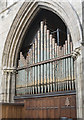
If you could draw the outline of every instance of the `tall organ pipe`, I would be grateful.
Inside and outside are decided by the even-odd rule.
[[[59,62],[59,92],[61,88],[61,59]],[[59,46],[59,56],[61,56],[61,46]]]
[[[60,61],[58,61],[58,91],[60,91]],[[60,55],[60,46],[57,46],[58,58]]]
[[[72,84],[72,90],[76,89],[75,88],[75,84],[74,75],[74,60],[75,59],[71,58],[71,72]],[[71,41],[71,54],[73,50],[73,43]]]
[[[60,60],[60,92],[62,89],[62,60]],[[60,56],[62,56],[62,46],[60,46]]]
[[[38,68],[39,67],[35,66],[35,93],[39,92],[38,91],[37,84],[38,86]],[[35,63],[37,63],[37,56],[38,58],[37,53],[37,44],[38,46],[36,36],[35,38]]]
[[[66,85],[67,87],[66,82],[66,57],[64,60],[64,90],[66,90]],[[63,47],[64,47],[64,56],[66,53],[66,48],[65,43]]]
[[[32,87],[33,83],[33,78],[32,74],[33,72],[33,68],[31,66],[31,95],[33,92],[33,85]],[[33,52],[33,46],[31,49],[31,64],[33,64],[33,54],[32,56]]]
[[[55,61],[55,89],[57,92],[57,84],[58,86],[57,81],[57,61]],[[57,43],[55,43],[55,59],[57,56]]]
[[[34,95],[35,87],[35,67],[33,67],[33,74],[32,72],[33,78],[33,86],[34,84],[33,89],[33,93]],[[33,65],[35,62],[35,44],[33,44],[33,55],[32,53],[33,57]]]
[[[69,90],[71,90],[71,83],[70,74],[71,74],[70,71],[71,73],[70,68],[70,63],[71,65],[70,61],[71,63],[70,59],[72,58],[68,58],[68,76],[69,86]],[[68,45],[68,54],[70,54],[70,35],[68,33],[67,37]]]
[[[66,76],[65,80],[66,78],[66,90],[68,90],[68,82],[67,78],[68,74],[68,62],[67,58],[65,58],[65,62],[66,68],[65,66],[66,70],[66,73],[65,71]],[[65,41],[65,54],[67,54],[67,41]]]
[[[40,35],[40,31],[38,31],[38,62],[42,61],[41,60],[41,55],[40,57],[41,51],[41,46]],[[40,87],[41,81],[41,68],[39,64],[38,67],[38,93],[42,92],[41,91],[41,87],[40,89],[41,85]]]
[[[65,83],[64,78],[64,58],[62,61],[62,90],[64,90],[64,83],[65,85],[64,81]],[[62,48],[62,56],[64,56],[64,45]]]
[[[50,90],[52,93],[52,76],[53,78],[52,73],[53,75],[52,68],[52,62],[50,62]],[[52,59],[52,35],[50,33],[50,59]]]
[[[44,46],[43,48],[44,43],[43,39],[44,39],[43,35],[44,27],[44,22],[42,20],[41,25],[41,61],[45,60],[44,59],[44,56],[43,52],[44,50]],[[43,93],[44,81],[44,65],[41,65],[41,93]]]
[[[28,91],[30,95],[30,87],[29,89],[30,83],[30,67],[29,69],[29,75],[28,79],[29,77],[28,84]],[[29,55],[29,66],[30,64],[30,49],[28,55],[29,53],[28,57]]]
[[[51,59],[50,58],[50,40],[49,33],[50,33],[48,29],[47,31],[47,60]],[[49,89],[50,85],[49,87],[50,81],[50,63],[47,63],[47,92],[49,92]]]
[[[44,25],[44,62],[47,58],[47,27],[48,26]],[[44,92],[46,92],[46,88],[47,78],[47,64],[44,64]]]
[[[27,89],[26,93],[28,94],[29,92],[28,91],[28,87],[29,75],[29,68],[27,68]],[[29,66],[29,54],[27,54],[27,66]]]
[[[55,62],[51,63],[53,64],[53,82],[52,80],[53,84],[53,91],[55,91]],[[54,59],[55,57],[55,39],[53,37],[52,42],[52,52],[53,50],[52,56],[53,54],[52,58]]]
[[[32,75],[31,70],[31,66],[30,69],[30,86],[29,84],[30,93],[31,95],[31,73]],[[31,64],[31,47],[30,49],[30,66]]]
[[[59,89],[59,61],[57,61],[57,92]],[[59,54],[59,46],[57,44],[57,58]]]

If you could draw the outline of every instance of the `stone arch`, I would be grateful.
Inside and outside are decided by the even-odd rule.
[[[32,3],[31,0],[29,1],[31,2],[24,2],[17,14],[12,24],[6,40],[4,47],[2,58],[2,68],[7,71],[6,77],[9,79],[8,81],[9,82],[9,80],[13,79],[12,81],[15,82],[14,74],[12,78],[10,72],[12,73],[15,69],[16,67],[16,63],[19,50],[20,46],[26,31],[27,30],[29,25],[34,17],[36,15],[40,8],[43,8],[51,11],[58,15],[64,22],[68,28],[71,34],[72,39],[74,46],[74,50],[78,47],[80,47],[82,40],[82,32],[80,22],[78,17],[76,13],[70,4],[67,0],[64,2],[59,2],[59,0],[51,0],[53,1],[46,0],[46,3],[44,0],[38,1],[39,0],[34,0]],[[3,100],[8,102],[10,101],[9,92],[8,95],[4,92],[4,96],[8,96],[7,100]],[[12,100],[15,94],[13,90],[12,98]],[[6,89],[9,89],[9,85],[8,88]],[[6,99],[6,97],[3,98]],[[8,78],[7,76],[8,74]],[[77,44],[78,43],[80,44]]]
[[[23,4],[19,11],[18,12],[13,22],[8,35],[6,41],[4,48],[4,50],[2,60],[2,65],[3,65],[2,67],[6,66],[7,67],[14,67],[16,66],[16,62],[18,50],[19,47],[25,33],[29,25],[33,18],[37,13],[40,8],[44,8],[53,12],[59,16],[64,22],[68,28],[69,28],[74,45],[78,40],[81,44],[82,40],[82,36],[80,22],[75,12],[72,8],[70,4],[66,1],[67,2],[61,2],[61,3],[57,1],[53,0],[52,2],[47,0],[45,1],[47,2],[41,1],[37,2],[39,1],[30,2],[26,3],[27,2],[23,3]],[[76,48],[76,46],[73,47]]]

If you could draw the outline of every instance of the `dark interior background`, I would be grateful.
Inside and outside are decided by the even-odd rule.
[[[44,9],[40,9],[39,11],[32,21],[28,29],[25,34],[24,39],[22,43],[20,51],[21,51],[25,58],[26,58],[26,54],[31,46],[30,44],[34,41],[34,38],[37,32],[40,27],[40,23],[41,21],[45,21],[49,30],[51,31],[49,32],[53,32],[57,30],[58,27],[61,31],[60,32],[60,36],[59,45],[60,45],[62,46],[67,38],[67,28],[65,24],[64,23],[61,18],[52,12]],[[54,33],[53,36],[56,40],[57,43],[57,33]],[[18,58],[19,60],[19,55]]]

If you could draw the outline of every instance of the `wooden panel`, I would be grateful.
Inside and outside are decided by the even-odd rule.
[[[21,103],[9,104],[2,104],[2,112],[3,118],[56,118],[65,117],[72,118],[76,118],[76,95],[67,95],[65,96],[56,96],[52,97],[36,98],[21,100],[25,102],[24,103],[24,106],[21,102],[21,101],[20,99],[19,102]]]
[[[2,104],[2,118],[24,118],[24,106],[21,104]]]
[[[33,119],[34,118],[56,118],[65,117],[72,118],[76,118],[76,96],[74,95],[70,95],[66,96],[62,96],[54,97],[38,98],[30,99],[25,100],[25,104],[26,118],[31,118],[31,115]],[[32,112],[32,115],[31,114]]]

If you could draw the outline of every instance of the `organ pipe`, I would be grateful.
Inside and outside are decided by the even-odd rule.
[[[47,58],[47,27],[48,26],[44,25],[44,62]],[[44,92],[46,92],[46,88],[47,78],[47,64],[44,64]]]
[[[74,69],[74,61],[72,57],[71,56],[67,57],[63,57],[66,55],[66,56],[72,53],[73,49],[73,44],[70,38],[70,36],[68,33],[67,38],[67,39],[63,45],[59,45],[60,39],[59,40],[60,35],[59,33],[59,29],[57,29],[57,40],[56,40],[48,29],[47,25],[42,21],[41,21],[40,25],[40,29],[38,30],[36,35],[34,38],[32,45],[29,49],[28,51],[26,61],[24,57],[21,52],[20,54],[20,58],[18,67],[24,67],[24,65],[27,65],[27,69],[24,69],[18,70],[17,78],[16,87],[17,95],[26,94],[34,94],[50,92],[61,91],[75,90],[75,86]],[[59,57],[59,61],[54,59],[58,59]],[[21,80],[21,84],[20,82]],[[53,61],[50,61],[51,60]]]
[[[41,59],[40,52],[41,54],[41,50],[40,37],[40,31],[38,31],[38,61],[39,63]],[[40,89],[41,79],[41,72],[40,68],[41,68],[38,64],[38,93],[40,93]]]
[[[39,67],[35,66],[35,93],[39,92],[38,91],[38,86],[37,88],[38,82],[38,68]],[[38,46],[37,39],[35,37],[35,63],[37,63],[38,58],[37,58],[38,56],[37,51],[38,47],[37,44]]]
[[[45,60],[44,59],[44,56],[43,58],[44,55],[43,53],[44,49],[44,45],[43,47],[44,43],[43,38],[44,40],[43,34],[44,36],[43,32],[44,34],[44,22],[42,20],[41,25],[41,61]],[[43,93],[44,83],[44,65],[41,65],[41,93]]]
[[[50,61],[50,90],[52,93],[52,87],[53,89],[52,84],[52,76],[53,78],[52,73],[52,63]],[[50,33],[50,59],[52,59],[52,35]]]
[[[50,39],[49,35],[50,31],[48,29],[47,31],[47,60],[51,59],[50,58]],[[50,81],[50,63],[47,63],[47,92],[49,92],[49,89],[50,85],[49,87]]]

